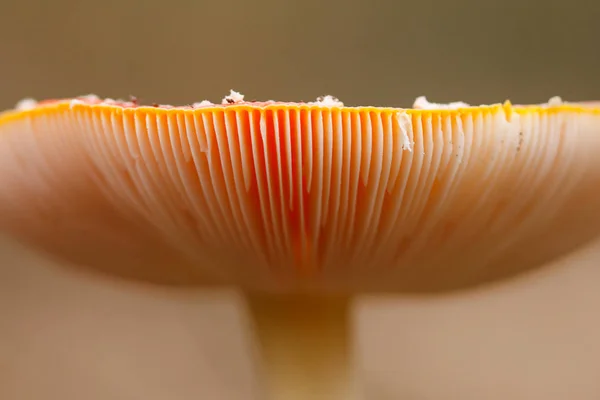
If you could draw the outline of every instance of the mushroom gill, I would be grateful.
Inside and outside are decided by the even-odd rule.
[[[262,291],[339,292],[440,290],[475,284],[529,268],[573,248],[597,233],[595,203],[599,196],[600,107],[558,102],[528,107],[506,104],[476,107],[458,103],[444,107],[418,98],[415,109],[347,107],[329,97],[315,103],[244,102],[238,93],[217,105],[206,102],[186,107],[144,107],[132,102],[103,101],[95,97],[22,104],[21,110],[0,113],[0,228],[71,263],[107,269],[112,273],[164,283],[191,284],[211,279]]]
[[[307,316],[326,310],[314,296],[347,296],[361,292],[428,292],[466,287],[506,277],[542,264],[571,250],[600,233],[600,213],[595,206],[600,198],[600,104],[596,103],[565,103],[556,98],[541,105],[518,106],[508,103],[473,107],[463,103],[433,104],[420,97],[412,109],[377,107],[347,107],[330,96],[313,103],[247,102],[234,91],[219,104],[206,102],[180,107],[139,105],[135,102],[103,100],[93,96],[41,102],[26,101],[0,115],[0,229],[64,261],[116,275],[165,284],[230,284],[254,294],[252,305],[258,325],[269,327],[262,336],[290,337],[279,366],[294,354],[314,354],[314,344],[300,344],[299,335],[312,323],[297,310],[299,304],[314,304]],[[271,296],[292,301],[280,311]]]

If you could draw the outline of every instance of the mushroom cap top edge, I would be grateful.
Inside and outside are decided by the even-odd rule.
[[[94,95],[89,95],[72,98],[43,100],[39,102],[32,99],[24,99],[14,108],[0,112],[0,122],[32,115],[39,113],[61,111],[83,107],[89,107],[93,109],[127,113],[134,112],[157,114],[182,112],[209,113],[217,111],[282,110],[298,110],[319,109],[338,110],[343,109],[350,112],[371,112],[390,113],[405,112],[410,115],[465,114],[476,112],[494,112],[503,111],[509,119],[513,111],[520,113],[555,112],[569,112],[600,113],[600,101],[576,102],[564,102],[558,97],[554,97],[545,103],[526,105],[514,105],[508,100],[502,103],[475,106],[460,102],[445,104],[429,103],[424,96],[418,98],[412,108],[408,108],[373,106],[346,106],[334,98],[328,101],[321,98],[314,102],[251,101],[238,100],[231,102],[224,101],[220,105],[206,101],[186,105],[176,106],[163,104],[145,105],[139,104],[137,100],[128,101],[124,100],[102,99]]]

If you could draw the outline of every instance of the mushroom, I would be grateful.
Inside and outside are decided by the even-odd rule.
[[[412,109],[377,107],[347,107],[330,95],[312,103],[248,102],[233,90],[219,105],[206,101],[183,107],[139,105],[137,101],[118,101],[91,96],[39,102],[27,100],[0,115],[0,230],[64,262],[124,278],[177,286],[233,285],[245,292],[259,341],[272,399],[348,399],[359,392],[352,361],[350,304],[360,294],[393,293],[430,293],[465,288],[514,276],[573,250],[600,234],[600,156],[600,103],[567,103],[555,97],[545,104],[527,106],[504,104],[473,106],[464,103],[434,104],[420,97]]]

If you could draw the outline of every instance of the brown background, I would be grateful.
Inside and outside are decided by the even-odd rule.
[[[187,103],[207,99],[218,101],[233,88],[253,99],[310,100],[325,94],[335,95],[347,104],[410,105],[416,96],[425,94],[433,101],[499,102],[509,98],[516,103],[541,102],[556,94],[573,101],[600,98],[600,4],[591,0],[546,0],[487,2],[479,0],[435,1],[210,1],[100,1],[54,0],[20,1],[0,0],[0,109],[11,107],[22,97],[65,97],[93,92],[106,97],[139,96],[144,102]],[[0,242],[0,398],[4,400],[74,399],[260,399],[249,353],[250,339],[244,335],[243,309],[235,294],[211,292],[185,295],[84,277],[60,269],[4,238]],[[580,254],[519,280],[484,290],[437,299],[367,299],[358,310],[360,349],[369,399],[600,399],[600,243]]]

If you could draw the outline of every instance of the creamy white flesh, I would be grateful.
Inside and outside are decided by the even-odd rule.
[[[600,112],[552,103],[536,109],[497,106],[468,108],[463,102],[444,107],[421,99],[414,105],[422,110],[344,107],[332,97],[304,105],[289,103],[244,104],[243,97],[234,91],[220,106],[206,102],[186,108],[120,107],[116,102],[83,97],[62,108],[23,102],[24,116],[0,116],[0,228],[70,261],[147,279],[181,284],[215,277],[257,290],[354,290],[430,290],[475,283],[529,267],[582,243],[600,230],[595,204],[600,198]]]

